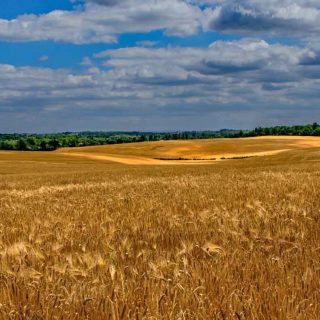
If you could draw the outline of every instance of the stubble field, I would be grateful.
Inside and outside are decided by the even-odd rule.
[[[139,145],[148,151],[133,151],[132,146],[111,146],[113,151],[105,151],[106,147],[65,150],[51,153],[34,153],[0,152],[0,319],[265,319],[320,319],[320,141],[315,138],[297,139],[273,138],[258,142],[260,147],[248,149],[248,145],[257,144],[256,140],[229,140],[218,146],[212,140],[196,151],[183,143],[174,150],[166,144],[165,157],[238,157],[251,155],[256,157],[233,160],[211,161],[201,160],[191,161],[173,162],[129,164],[110,161],[110,157],[153,159],[164,155],[152,144]]]

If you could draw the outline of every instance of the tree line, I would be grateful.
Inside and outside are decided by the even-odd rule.
[[[172,140],[181,140],[200,139],[219,138],[239,132],[238,130],[229,130],[225,129],[217,132],[211,131],[171,132],[164,133],[150,132],[86,132],[74,133],[70,132],[53,134],[0,134],[0,150],[7,150],[30,151],[53,151],[59,148],[68,147],[79,147],[100,145],[117,144],[149,141]]]
[[[312,124],[303,125],[289,126],[262,127],[258,127],[252,130],[244,130],[246,131],[241,130],[229,136],[233,138],[245,137],[268,136],[320,136],[320,125],[316,122]]]
[[[129,143],[149,141],[172,140],[210,139],[217,138],[233,138],[250,137],[275,135],[308,136],[320,136],[320,125],[316,123],[306,125],[294,126],[258,127],[252,130],[233,130],[225,129],[218,131],[196,131],[174,132],[166,132],[162,133],[156,132],[81,132],[77,133],[69,132],[53,134],[0,134],[0,150],[36,151],[53,151],[59,148],[68,147],[77,147],[101,145]]]

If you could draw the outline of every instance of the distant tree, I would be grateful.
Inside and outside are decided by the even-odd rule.
[[[302,135],[306,136],[310,136],[313,135],[313,131],[312,126],[307,126],[303,128],[301,132],[302,134]]]
[[[26,140],[26,141],[29,147],[30,146],[33,150],[36,145],[36,141],[34,137],[28,137]]]
[[[142,134],[139,139],[140,142],[142,142],[146,141],[146,136],[143,134]]]
[[[318,127],[315,129],[314,128],[313,135],[316,136],[320,136],[320,126]]]
[[[48,145],[49,149],[51,150],[55,150],[59,148],[60,144],[58,140],[56,139],[51,139],[53,140],[49,140]]]
[[[43,151],[47,151],[47,144],[45,140],[41,140],[40,145],[40,150]]]
[[[270,135],[270,128],[265,128],[265,132],[264,130],[265,135]]]
[[[3,150],[12,150],[16,149],[16,147],[13,141],[9,141],[6,140],[2,141],[0,143],[0,149]]]
[[[16,149],[20,151],[24,151],[28,150],[28,148],[27,143],[25,139],[20,138],[17,142],[16,147]]]
[[[68,146],[71,147],[77,147],[78,145],[78,139],[74,137],[72,137],[68,139]]]

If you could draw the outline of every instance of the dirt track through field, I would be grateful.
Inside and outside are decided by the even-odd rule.
[[[212,164],[226,160],[253,157],[271,156],[293,150],[311,149],[320,147],[320,137],[300,137],[280,136],[274,137],[269,137],[246,138],[240,139],[221,139],[199,140],[177,141],[164,141],[101,146],[70,148],[64,148],[57,151],[58,154],[69,157],[74,157],[99,161],[104,161],[128,165],[191,165]]]
[[[198,164],[204,164],[213,163],[215,160],[161,160],[143,157],[122,157],[102,155],[97,155],[82,153],[61,153],[62,155],[76,157],[84,158],[92,160],[105,161],[109,161],[129,165],[177,165]]]
[[[289,150],[291,149],[282,149],[280,150],[264,152],[259,152],[247,154],[230,154],[226,157],[220,155],[216,159],[186,160],[164,160],[142,157],[135,157],[131,156],[125,157],[101,155],[97,155],[82,153],[61,153],[61,155],[74,157],[85,158],[90,160],[105,161],[118,163],[128,165],[195,165],[199,165],[212,164],[218,161],[226,161],[228,160],[254,157],[275,155]]]

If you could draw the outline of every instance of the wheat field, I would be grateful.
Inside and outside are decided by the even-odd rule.
[[[63,148],[57,151],[59,154],[96,160],[110,161],[124,164],[143,165],[191,164],[210,163],[214,160],[229,159],[243,157],[253,157],[277,154],[288,151],[315,147],[320,145],[320,137],[300,137],[290,136],[274,137],[270,137],[261,137],[237,139],[237,143],[232,139],[224,139],[163,141],[125,144],[121,145],[113,145],[70,148]],[[169,160],[172,162],[165,162]]]
[[[310,142],[285,141],[275,137],[273,150],[283,151],[245,159],[218,161],[203,164],[175,165],[168,161],[167,165],[128,165],[101,159],[68,155],[71,150],[50,153],[0,152],[0,319],[197,319],[320,319],[320,143],[314,139]],[[245,142],[234,140],[225,144],[235,147],[223,149],[221,153],[243,155]],[[129,153],[124,146],[112,146],[114,154]],[[250,153],[271,151],[269,147],[249,149]],[[186,156],[195,155],[189,150]]]

